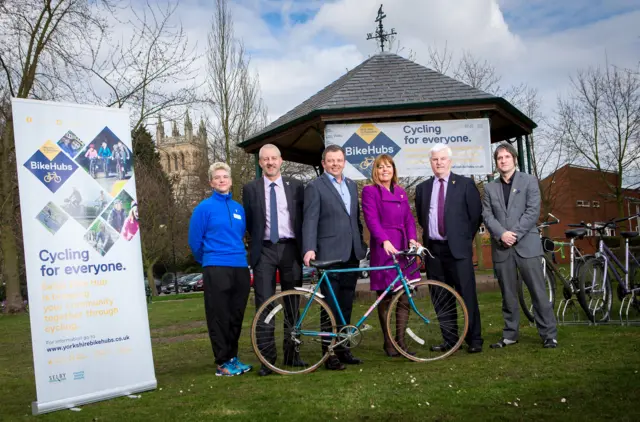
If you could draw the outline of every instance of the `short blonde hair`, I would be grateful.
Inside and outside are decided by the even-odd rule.
[[[226,163],[222,162],[214,162],[209,168],[208,173],[209,181],[213,180],[214,173],[218,170],[222,170],[226,171],[229,176],[231,177],[231,169]]]
[[[372,173],[372,178],[373,184],[377,184],[377,185],[381,184],[378,176],[377,169],[380,164],[390,164],[393,169],[393,174],[391,182],[391,185],[398,185],[398,179],[396,166],[391,155],[385,154],[380,154],[375,158],[372,168],[373,168]]]

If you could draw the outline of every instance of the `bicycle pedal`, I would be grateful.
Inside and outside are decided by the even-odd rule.
[[[371,330],[373,328],[372,326],[368,324],[364,324],[362,328],[361,327],[360,332],[363,332]]]

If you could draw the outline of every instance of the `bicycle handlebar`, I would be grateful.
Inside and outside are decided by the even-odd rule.
[[[637,214],[620,218],[613,218],[608,221],[603,223],[597,224],[586,223],[583,221],[577,224],[568,224],[567,227],[574,227],[585,228],[601,232],[610,227],[616,227],[618,223],[624,222],[634,218],[640,217],[640,213]]]
[[[545,221],[541,223],[536,227],[539,229],[540,229],[548,227],[552,225],[558,224],[560,221],[557,217],[550,213],[547,216],[552,218],[556,220],[554,221]]]
[[[405,250],[399,251],[395,255],[394,253],[394,257],[397,256],[421,256],[421,257],[427,254],[432,258],[433,258],[433,256],[427,248],[421,245],[417,247],[413,246]]]

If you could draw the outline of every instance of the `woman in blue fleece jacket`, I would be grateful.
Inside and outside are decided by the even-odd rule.
[[[251,366],[243,364],[237,357],[239,337],[250,288],[250,277],[243,238],[246,228],[245,215],[242,205],[232,199],[230,191],[232,185],[231,170],[227,164],[218,162],[211,165],[208,172],[210,185],[214,189],[211,197],[202,201],[194,210],[191,218],[189,230],[189,244],[195,258],[203,267],[205,311],[210,339],[217,367],[216,376],[228,376],[239,375],[250,370]]]

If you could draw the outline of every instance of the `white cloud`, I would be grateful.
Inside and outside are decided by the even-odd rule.
[[[263,97],[269,109],[269,119],[274,120],[344,74],[347,70],[356,66],[366,58],[352,45],[346,45],[333,48],[318,49],[312,46],[305,47],[298,51],[287,54],[283,57],[254,59],[252,63],[259,73]]]
[[[405,56],[411,50],[419,64],[427,64],[429,46],[442,46],[446,42],[451,50],[458,53],[465,49],[470,50],[475,56],[493,63],[503,77],[503,84],[518,84],[522,82],[539,89],[543,97],[545,113],[552,113],[558,93],[565,91],[569,84],[569,76],[579,68],[604,63],[606,53],[610,62],[622,66],[637,66],[640,55],[640,40],[637,29],[640,11],[621,13],[620,0],[614,0],[615,13],[602,12],[603,20],[593,19],[593,12],[587,25],[572,20],[570,29],[562,31],[548,29],[544,16],[556,7],[546,3],[546,10],[540,10],[541,1],[527,2],[519,0],[395,0],[385,3],[385,29],[395,28]],[[264,99],[269,109],[269,118],[273,120],[299,104],[364,60],[367,56],[376,52],[376,43],[366,40],[366,34],[375,30],[375,17],[380,4],[379,0],[238,0],[229,3],[234,15],[236,34],[252,54],[252,66],[259,74]],[[212,3],[187,0],[179,8],[180,18],[189,32],[190,39],[198,42],[198,51],[204,54],[208,29],[213,12]],[[509,22],[527,22],[527,30],[519,31],[520,27],[510,27],[504,17],[505,9],[509,14]],[[264,20],[265,13],[279,17],[283,27],[273,28],[273,22]],[[293,15],[306,14],[312,17],[303,23],[296,23]],[[571,1],[571,10],[577,10],[578,1]],[[201,74],[206,75],[206,64],[203,58]]]
[[[442,46],[446,42],[451,50],[458,53],[465,49],[495,65],[503,78],[503,84],[518,84],[523,82],[540,90],[545,114],[552,113],[558,93],[565,91],[569,83],[569,76],[579,68],[603,63],[607,54],[610,62],[627,67],[638,65],[639,39],[637,35],[637,23],[640,19],[640,12],[622,14],[581,26],[574,24],[572,29],[541,35],[520,35],[506,24],[501,7],[505,0],[460,0],[453,2],[446,0],[398,0],[385,5],[385,29],[395,28],[404,51],[414,51],[417,63],[426,64],[429,46]],[[312,19],[303,24],[294,25],[288,34],[280,38],[282,56],[267,58],[254,63],[260,72],[266,102],[272,116],[281,115],[337,78],[346,66],[351,68],[376,50],[375,43],[365,40],[365,34],[375,29],[374,21],[379,5],[378,0],[338,0],[323,5]],[[510,14],[517,13],[518,3],[509,0]],[[268,65],[267,75],[261,67]]]

